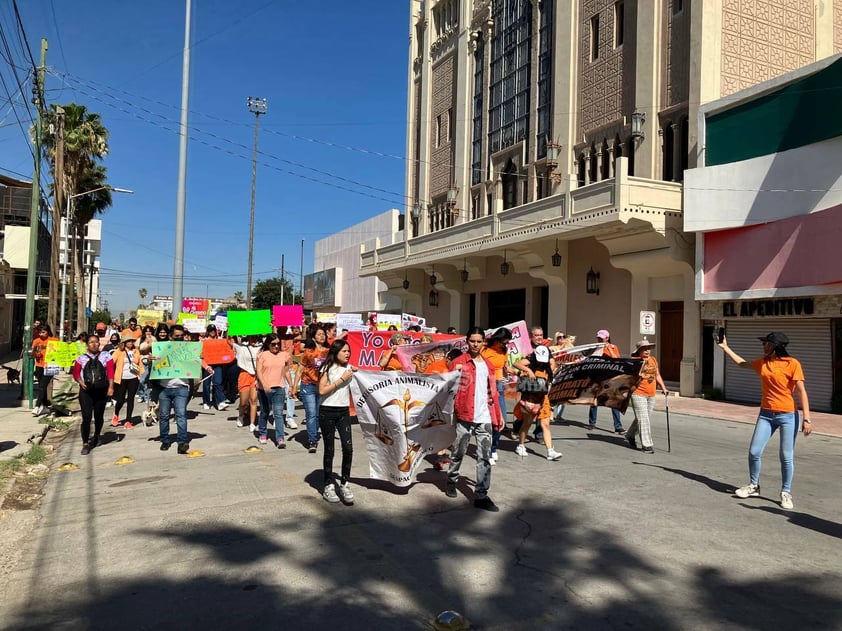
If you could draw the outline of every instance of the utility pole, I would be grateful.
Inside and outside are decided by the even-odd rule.
[[[64,313],[62,308],[60,313],[56,311],[58,294],[58,286],[61,281],[62,288],[62,301],[64,301],[67,278],[61,277],[59,272],[62,235],[62,227],[64,227],[64,241],[63,252],[65,261],[64,266],[64,274],[66,274],[66,260],[68,256],[67,241],[67,231],[69,224],[69,213],[64,223],[62,221],[62,208],[64,204],[66,192],[64,188],[64,131],[65,111],[61,106],[55,106],[55,130],[51,129],[55,136],[55,152],[53,174],[54,185],[53,198],[53,207],[51,212],[53,229],[51,239],[50,276],[48,320],[54,324],[58,321],[59,335],[60,339],[64,342]],[[57,231],[54,226],[60,226]]]
[[[251,189],[250,222],[248,264],[247,296],[246,297],[247,309],[251,309],[252,278],[253,266],[254,219],[255,207],[256,185],[256,175],[258,148],[259,115],[267,113],[267,99],[256,97],[248,97],[247,101],[248,105],[249,111],[255,115],[254,147],[253,156],[253,168]]]
[[[44,85],[46,58],[48,44],[46,39],[41,39],[40,65],[34,76],[33,99],[36,111],[34,142],[34,165],[31,200],[30,217],[29,251],[24,322],[24,351],[23,355],[24,389],[24,396],[28,399],[29,407],[32,408],[34,396],[33,385],[33,359],[29,352],[32,346],[37,266],[38,260],[37,252],[38,248],[40,222],[39,217],[41,195],[40,188],[41,140],[43,129],[42,113],[44,102]]]
[[[304,278],[303,271],[304,249],[304,239],[301,239],[300,262],[300,282],[299,293],[303,306],[303,288]],[[294,297],[293,300],[294,303]]]
[[[280,272],[281,288],[281,305],[285,304],[284,300],[285,286],[284,282],[285,270],[285,256],[286,255],[282,254],[282,263]]]
[[[183,57],[181,115],[180,122],[179,163],[178,172],[177,207],[176,211],[173,289],[173,311],[181,309],[183,294],[184,240],[186,205],[186,181],[187,159],[190,60],[191,0],[186,0],[185,30]]]

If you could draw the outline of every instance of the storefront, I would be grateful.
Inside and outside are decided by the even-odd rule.
[[[758,338],[772,331],[783,331],[790,339],[789,352],[803,364],[807,389],[812,409],[831,412],[834,393],[842,390],[842,347],[842,295],[747,300],[702,301],[703,341],[704,346],[713,346],[712,334],[720,326],[724,326],[729,346],[737,353],[749,361],[762,356],[762,348]],[[703,373],[712,374],[713,387],[719,389],[728,400],[757,404],[760,399],[759,377],[753,372],[742,369],[725,358],[722,352],[703,353],[706,362],[712,362],[712,366],[703,366]]]

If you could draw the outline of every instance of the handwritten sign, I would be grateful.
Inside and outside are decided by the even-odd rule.
[[[402,326],[402,330],[408,330],[412,326],[418,326],[424,328],[426,327],[426,319],[423,317],[405,313],[401,314]]]
[[[157,358],[153,361],[150,374],[150,379],[171,379],[175,378],[186,379],[195,379],[201,377],[201,362],[202,344],[198,342],[171,342],[154,342],[152,346],[152,355]]]
[[[218,331],[227,331],[228,327],[228,318],[229,317],[217,314],[213,319],[212,322],[216,327]]]
[[[139,309],[137,312],[137,318],[139,326],[144,326],[149,325],[154,326],[158,323],[164,321],[164,312],[160,310]]]
[[[387,331],[390,326],[394,326],[399,330],[402,328],[402,315],[378,313],[376,322],[378,331]]]
[[[182,312],[178,314],[177,321],[178,324],[184,324],[185,321],[191,319],[196,319],[198,316],[194,313],[188,313]]]
[[[205,362],[210,365],[218,365],[230,363],[234,360],[234,351],[226,339],[207,339],[202,342],[203,346],[202,357]]]
[[[45,356],[45,363],[49,365],[54,365],[63,368],[69,368],[81,354],[85,352],[85,344],[77,342],[48,341]]]
[[[204,333],[206,330],[206,319],[202,318],[187,318],[184,322],[184,328],[188,331],[192,333]]]
[[[315,317],[317,322],[322,323],[335,323],[337,314],[335,313],[319,312],[315,312]]]
[[[272,325],[276,327],[282,326],[286,327],[293,326],[303,326],[304,320],[303,308],[302,305],[274,305],[272,308]]]
[[[238,311],[229,311],[227,315],[228,319],[228,332],[230,336],[243,335],[258,335],[272,333],[271,314],[269,309],[264,310]]]

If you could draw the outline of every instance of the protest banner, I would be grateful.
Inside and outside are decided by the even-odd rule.
[[[177,323],[183,325],[186,320],[192,319],[196,319],[199,317],[195,314],[191,313],[180,312],[177,317]]]
[[[422,329],[426,327],[426,318],[423,317],[405,313],[401,314],[401,330],[408,330],[412,326],[418,326],[422,327]]]
[[[338,313],[336,316],[336,320],[337,330],[340,332],[344,330],[355,331],[367,330],[362,318],[362,314],[358,313]]]
[[[140,327],[148,325],[154,326],[164,321],[164,312],[160,310],[137,309],[137,320]]]
[[[228,311],[227,315],[228,319],[228,334],[233,336],[240,335],[258,335],[267,334],[272,332],[271,315],[269,308],[262,310],[238,311]]]
[[[465,337],[431,343],[413,344],[404,344],[395,348],[397,357],[401,363],[404,372],[420,373],[443,372],[448,369],[439,370],[447,365],[447,355],[455,348],[460,348],[460,353]]]
[[[584,344],[563,349],[557,346],[551,346],[550,351],[553,358],[558,365],[566,363],[570,363],[580,361],[585,357],[601,354],[605,344],[601,342]]]
[[[512,339],[508,345],[509,353],[509,365],[510,365],[531,353],[533,349],[530,340],[529,330],[524,319],[504,326],[510,330],[512,334]],[[499,327],[484,330],[486,338],[495,332]]]
[[[574,363],[566,364],[556,370],[548,395],[551,405],[564,404],[577,404],[610,407],[624,413],[629,405],[631,393],[640,381],[640,373],[643,363],[643,359],[595,357],[591,356]]]
[[[156,342],[152,346],[152,354],[154,358],[150,373],[150,379],[194,379],[201,378],[201,360],[202,344],[198,342]]]
[[[302,305],[274,305],[272,308],[272,325],[276,327],[304,326],[304,315]]]
[[[67,368],[71,367],[77,358],[86,351],[86,344],[78,342],[63,342],[55,340],[51,340],[47,342],[44,360],[47,365],[57,366],[61,368]]]
[[[375,372],[357,371],[351,381],[351,391],[359,423],[365,439],[371,478],[390,482],[399,487],[406,487],[413,483],[416,471],[426,455],[434,454],[452,444],[455,438],[455,426],[453,418],[453,402],[460,375],[458,371],[433,375],[411,374],[400,372]]]
[[[202,341],[202,358],[206,364],[215,365],[227,364],[235,360],[234,350],[226,339],[216,339],[206,339]]]
[[[401,315],[394,314],[377,313],[376,325],[378,330],[383,331],[387,331],[390,326],[394,326],[399,330],[401,330],[402,324]]]
[[[228,331],[228,320],[227,315],[216,314],[212,320],[212,322],[216,327],[218,331]]]
[[[322,323],[335,323],[337,314],[336,313],[320,312],[314,312],[315,321]]]
[[[186,331],[193,333],[205,333],[207,324],[206,319],[202,318],[188,318],[184,320],[183,325]]]
[[[186,313],[193,314],[198,318],[207,318],[210,302],[208,299],[200,298],[183,298],[182,303],[181,312]]]
[[[389,341],[394,331],[350,331],[346,338],[351,348],[350,363],[363,369],[372,370],[379,370],[378,363],[383,352],[389,348]],[[424,333],[414,332],[401,332],[410,344],[420,344]],[[441,334],[427,334],[432,336],[434,342],[453,340],[464,340],[464,336]]]

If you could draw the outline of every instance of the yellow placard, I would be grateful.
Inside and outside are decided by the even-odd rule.
[[[144,326],[149,325],[154,326],[163,321],[164,319],[164,312],[160,310],[139,309],[137,312],[137,321],[140,326]]]

